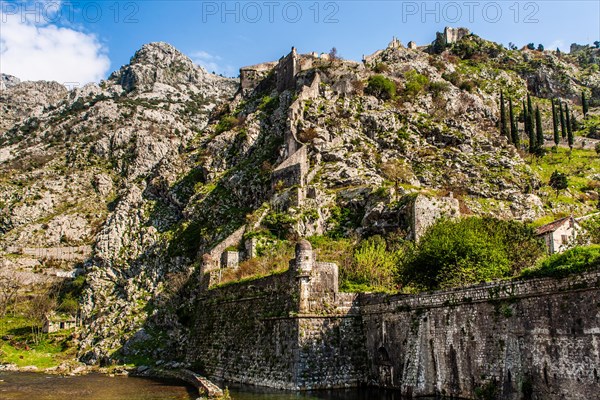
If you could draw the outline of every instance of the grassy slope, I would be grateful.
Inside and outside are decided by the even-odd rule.
[[[566,148],[558,148],[541,157],[531,157],[529,161],[532,168],[537,174],[544,185],[538,192],[544,203],[548,215],[534,223],[538,226],[558,218],[573,213],[577,216],[581,213],[585,213],[584,209],[594,209],[597,202],[588,195],[591,191],[599,189],[600,183],[589,178],[593,175],[600,174],[600,157],[595,151],[586,149],[575,149],[571,152]],[[558,197],[554,190],[548,185],[549,179],[554,171],[558,171],[567,175],[569,186],[567,190],[559,192]]]
[[[32,332],[32,321],[20,316],[5,316],[0,319],[0,364],[15,364],[20,367],[31,366],[35,366],[41,369],[49,368],[57,366],[63,362],[74,359],[76,354],[76,348],[70,345],[70,338],[72,331],[66,330],[49,335],[44,334],[38,344],[34,344],[34,338]]]

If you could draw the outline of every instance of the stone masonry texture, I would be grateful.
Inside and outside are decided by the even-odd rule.
[[[474,398],[483,394],[504,399],[595,399],[600,385],[600,272],[559,279],[542,279],[484,284],[460,289],[412,295],[347,294],[337,292],[337,267],[333,264],[313,262],[312,270],[296,269],[292,260],[290,271],[262,279],[206,290],[197,302],[193,335],[188,358],[197,370],[212,378],[263,386],[295,390],[348,387],[367,385],[396,389],[408,396],[443,395],[465,398]]]

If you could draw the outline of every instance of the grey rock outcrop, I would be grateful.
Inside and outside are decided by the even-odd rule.
[[[2,73],[0,75],[0,90],[5,90],[20,83],[20,79],[14,76]]]
[[[17,78],[2,74],[2,83],[0,84],[5,86],[0,88],[0,108],[2,111],[2,118],[0,118],[0,134],[15,124],[23,121],[28,118],[34,118],[40,116],[49,107],[57,103],[65,97],[67,93],[67,89],[62,85],[56,82],[37,81],[33,82],[28,81],[24,82],[20,82]]]

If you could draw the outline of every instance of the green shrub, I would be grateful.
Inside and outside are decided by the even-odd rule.
[[[404,284],[413,284],[424,289],[434,289],[458,286],[512,276],[526,266],[533,264],[537,258],[543,254],[543,244],[536,238],[532,229],[514,221],[503,221],[488,217],[472,217],[456,221],[442,219],[428,229],[420,241],[404,260],[401,269],[401,277]]]
[[[445,93],[449,91],[449,86],[447,82],[431,82],[429,85],[429,89],[432,94],[434,97],[438,97]]]
[[[453,84],[454,86],[459,87],[461,83],[461,75],[456,71],[450,73],[446,72],[442,74],[442,78],[449,82]]]
[[[259,110],[263,111],[268,114],[270,114],[274,112],[279,106],[279,98],[277,97],[271,97],[267,95],[262,98],[261,103],[258,107]]]
[[[383,290],[393,288],[396,279],[397,269],[400,253],[397,251],[394,252],[388,251],[386,242],[381,236],[374,236],[361,242],[354,252],[352,266],[346,272],[345,276],[346,280],[356,285],[361,285]]]
[[[341,238],[346,236],[348,231],[357,228],[360,224],[364,214],[364,211],[357,208],[335,206],[331,208],[331,215],[327,222],[329,228],[327,234],[329,237],[336,238]]]
[[[296,224],[296,220],[291,216],[285,213],[271,212],[266,215],[263,221],[264,225],[279,239],[285,239],[292,230],[295,224]]]
[[[390,68],[389,67],[386,63],[380,62],[382,63],[378,63],[374,66],[373,70],[378,73],[382,73],[389,72]]]
[[[459,87],[460,89],[465,91],[472,92],[475,88],[477,86],[475,82],[471,80],[468,80],[461,82]]]
[[[228,131],[239,125],[239,120],[235,117],[231,116],[227,115],[229,116],[225,116],[220,120],[215,129],[215,133],[218,134]]]
[[[540,262],[536,267],[524,270],[521,276],[525,278],[553,277],[560,278],[573,274],[596,270],[600,268],[600,245],[593,245],[585,247],[576,247],[563,253],[553,255]]]
[[[600,215],[596,215],[596,216],[580,221],[583,231],[578,237],[578,241],[579,240],[583,241],[579,244],[600,244]],[[600,205],[600,199],[598,203]]]
[[[392,99],[395,96],[397,88],[395,82],[389,79],[382,75],[374,75],[369,78],[366,90],[367,94],[369,94],[384,100]]]
[[[427,76],[420,74],[414,70],[410,70],[404,74],[406,81],[405,87],[405,91],[408,95],[412,96],[416,96],[428,88],[430,84],[430,80]]]

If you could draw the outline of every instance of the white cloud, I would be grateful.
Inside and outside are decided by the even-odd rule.
[[[190,57],[194,63],[201,66],[211,73],[214,72],[218,74],[222,74],[226,76],[232,76],[234,72],[234,68],[230,65],[223,65],[222,62],[223,61],[221,57],[217,55],[213,55],[205,51],[197,51],[190,54]]]
[[[22,80],[52,80],[62,83],[82,85],[91,82],[96,82],[105,77],[110,65],[110,61],[106,53],[106,49],[98,40],[95,35],[71,28],[63,27],[30,18],[23,20],[19,14],[1,14],[0,27],[1,32],[0,41],[0,72],[16,76]]]

